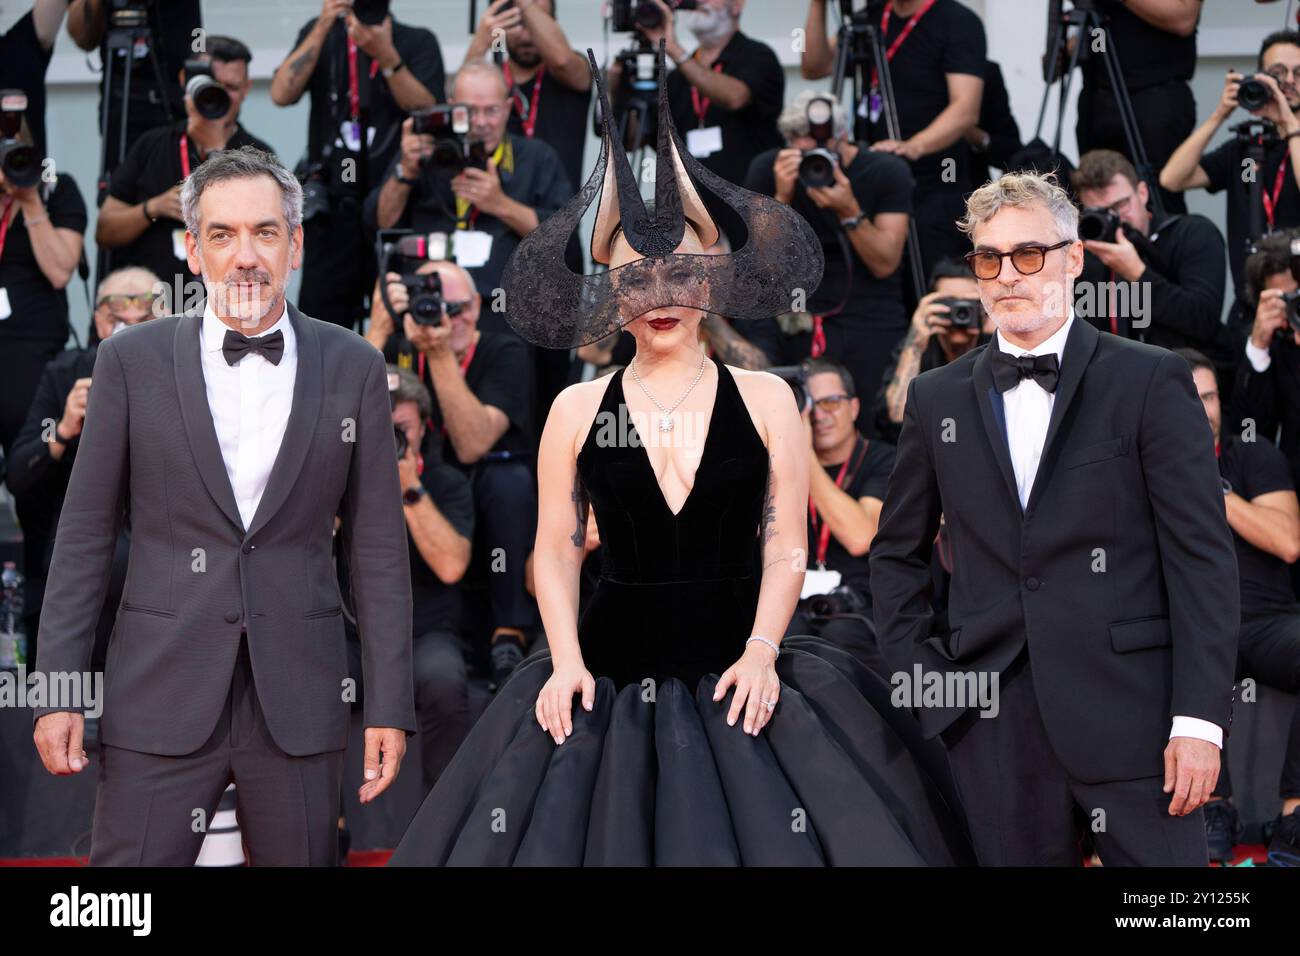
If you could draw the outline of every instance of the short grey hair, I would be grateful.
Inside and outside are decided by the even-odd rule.
[[[819,98],[830,100],[832,104],[832,138],[839,138],[848,132],[848,114],[841,102],[823,91],[813,90],[805,90],[797,95],[781,112],[777,121],[778,130],[788,144],[793,138],[809,135],[810,127],[807,116],[807,108],[812,99]]]
[[[265,175],[271,177],[281,190],[283,215],[291,231],[302,224],[303,192],[297,177],[273,155],[248,145],[241,148],[214,151],[184,181],[181,192],[181,207],[186,229],[198,239],[199,233],[199,200],[204,190],[215,183],[240,178],[249,178]]]
[[[973,235],[974,226],[988,221],[1004,206],[1025,207],[1037,204],[1046,207],[1055,222],[1060,240],[1078,240],[1079,212],[1069,195],[1059,184],[1052,173],[1043,174],[1033,171],[1007,173],[974,191],[966,200],[967,215],[957,223],[959,229],[968,236]]]
[[[465,281],[471,296],[477,295],[478,291],[476,283],[472,274],[453,259],[444,260],[429,260],[427,265],[431,267],[426,274],[440,271],[439,266],[448,267],[460,275]],[[417,271],[425,269],[426,264],[422,264]]]
[[[151,291],[155,291],[162,283],[158,276],[146,267],[140,266],[125,266],[111,272],[102,278],[96,288],[96,300],[104,297],[106,289],[130,278],[136,278]]]
[[[432,416],[432,398],[427,388],[416,374],[408,369],[389,363],[386,367],[388,375],[397,377],[397,387],[390,390],[390,403],[393,408],[403,402],[413,402],[417,407],[422,421],[428,421]]]
[[[453,92],[456,85],[462,77],[478,74],[491,76],[500,84],[503,99],[509,96],[510,90],[510,83],[506,80],[503,70],[493,63],[485,59],[474,59],[463,64],[456,73],[452,85]]]

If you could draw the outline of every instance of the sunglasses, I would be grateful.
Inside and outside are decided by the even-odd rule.
[[[851,396],[844,394],[835,394],[816,399],[811,403],[824,412],[831,413],[835,413],[842,407],[844,403],[850,400]]]
[[[1031,275],[1040,272],[1044,268],[1046,253],[1070,245],[1075,241],[1066,239],[1052,245],[1033,244],[1022,246],[1009,252],[978,251],[965,254],[964,258],[977,278],[984,280],[996,279],[1000,275],[1003,257],[1010,257],[1012,264],[1021,275]]]

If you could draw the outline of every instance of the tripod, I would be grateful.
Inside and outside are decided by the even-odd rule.
[[[852,0],[841,0],[841,21],[837,34],[837,51],[832,83],[832,94],[837,101],[842,99],[845,80],[851,81],[851,103],[853,107],[855,142],[864,143],[869,137],[868,119],[857,109],[872,66],[876,68],[881,101],[880,107],[889,139],[901,140],[895,95],[887,57],[877,28],[866,19],[866,10],[852,13]],[[915,294],[918,301],[925,293],[918,232],[915,216],[909,216],[906,248]]]

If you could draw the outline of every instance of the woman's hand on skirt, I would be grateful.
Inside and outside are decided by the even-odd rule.
[[[594,705],[595,683],[594,678],[581,662],[555,666],[552,674],[539,693],[535,709],[535,715],[542,729],[550,733],[557,744],[561,744],[572,732],[572,703],[575,693],[581,693],[584,710],[591,711]]]
[[[743,731],[756,736],[771,719],[780,691],[780,681],[775,670],[775,655],[769,647],[758,642],[749,643],[741,658],[720,676],[713,698],[715,702],[722,700],[729,688],[734,685],[735,691],[727,721],[733,727],[743,707],[745,716]]]

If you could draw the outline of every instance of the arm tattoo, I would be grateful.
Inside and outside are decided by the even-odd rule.
[[[575,547],[581,548],[585,545],[589,506],[590,501],[580,475],[575,472],[573,489],[571,493],[571,499],[575,507],[576,526],[571,541]]]
[[[316,47],[309,47],[296,59],[290,63],[288,68],[291,76],[296,79],[300,73],[314,62],[319,52]]]
[[[765,370],[770,364],[763,351],[736,332],[733,326],[720,316],[712,313],[706,313],[704,324],[710,343],[715,349],[715,357],[726,364],[732,364],[748,370]]]
[[[775,518],[774,491],[773,487],[774,471],[772,464],[772,456],[769,452],[769,465],[766,488],[761,520],[761,539],[764,546],[776,535]]]
[[[917,375],[925,349],[917,340],[916,328],[910,328],[902,348],[891,380],[886,392],[889,419],[896,423],[902,423],[908,386],[913,378]]]

